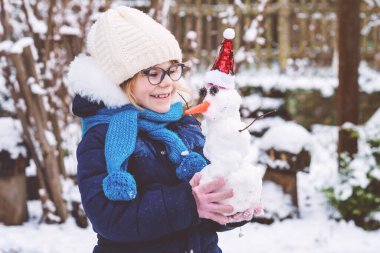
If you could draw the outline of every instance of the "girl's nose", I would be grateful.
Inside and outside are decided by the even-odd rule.
[[[164,77],[164,79],[162,81],[159,85],[161,87],[166,87],[172,85],[174,81],[166,74]]]

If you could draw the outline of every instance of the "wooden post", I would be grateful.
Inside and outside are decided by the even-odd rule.
[[[162,24],[163,20],[162,12],[163,6],[163,1],[161,0],[151,0],[151,4],[150,9],[152,16],[153,19],[157,21],[157,22]]]
[[[267,168],[267,169],[264,175],[263,180],[268,180],[273,182],[281,186],[281,187],[285,193],[290,194],[292,203],[296,208],[300,207],[298,205],[297,183],[297,177],[296,173]]]
[[[175,14],[175,10],[170,6],[168,14],[169,15],[168,20],[168,28],[172,33],[174,36],[176,33],[176,29]]]
[[[346,122],[350,122],[354,124],[358,124],[358,104],[359,100],[358,77],[358,71],[360,56],[360,1],[354,0],[338,0],[337,10],[338,24],[338,36],[339,64],[339,85],[337,89],[337,125],[340,126]],[[351,156],[357,152],[357,139],[351,135],[348,131],[341,129],[339,132],[338,153],[348,152]]]
[[[213,37],[213,32],[214,32],[212,27],[213,21],[213,16],[211,10],[211,0],[207,0],[207,4],[208,6],[207,10],[209,10],[205,13],[206,15],[206,25],[205,42],[207,54],[206,58],[205,56],[206,66],[208,66],[211,62],[211,53],[213,49],[212,39]]]
[[[180,14],[180,3],[178,2],[176,2],[175,15],[175,16],[174,20],[176,29],[175,32],[175,36],[182,48],[182,37],[181,33],[182,29],[182,18]]]
[[[371,39],[371,35],[372,35],[371,31],[375,31],[376,27],[373,27],[368,33],[363,36],[361,36],[361,42],[360,40],[362,50],[361,52],[361,56],[365,59],[371,52],[369,44],[370,44],[369,41],[372,40],[373,43],[372,44],[374,44],[376,40],[375,36]],[[362,19],[361,27],[363,27],[367,26],[370,21],[370,16],[371,14],[367,7],[367,4],[363,4],[362,7],[362,13],[364,13],[365,14],[363,18]],[[373,49],[376,50],[376,49],[375,45],[373,45]]]
[[[269,68],[272,68],[272,60],[273,62],[272,55],[272,44],[273,40],[272,21],[272,17],[274,17],[270,14],[269,13],[266,17],[265,22],[266,44],[266,63]]]
[[[9,20],[6,10],[5,12],[4,0],[0,0],[0,18],[3,29],[3,34],[4,34],[2,38],[1,39],[2,41],[5,40],[9,39],[11,35],[11,26],[9,26]]]
[[[282,72],[286,71],[285,70],[290,53],[290,19],[289,21],[290,10],[288,4],[288,0],[279,0],[280,9],[279,12],[279,20],[278,24],[279,40],[279,61],[281,73]]]
[[[197,0],[197,12],[194,16],[196,20],[195,19],[196,25],[195,23],[196,35],[197,35],[196,39],[197,47],[195,50],[195,54],[197,59],[200,59],[201,57],[202,47],[203,49],[202,41],[203,35],[202,31],[203,26],[202,25],[203,21],[202,0]]]
[[[323,0],[322,2],[323,4],[324,10],[323,8],[321,23],[321,35],[322,35],[321,39],[321,43],[322,61],[323,65],[327,65],[329,57],[331,52],[331,48],[329,48],[328,39],[328,31],[332,28],[328,26],[328,21],[327,17],[328,13],[328,4],[327,0]],[[328,48],[323,48],[326,47]]]
[[[234,28],[235,32],[234,47],[234,48],[239,49],[241,44],[242,31],[241,27],[242,21],[242,10],[235,2],[234,6],[234,10],[235,14],[238,18],[238,20],[235,27]]]
[[[47,29],[44,45],[43,64],[43,66],[42,73],[45,74],[47,70],[47,64],[49,59],[49,55],[51,50],[51,45],[53,40],[54,28],[54,24],[55,26],[53,15],[54,17],[54,8],[56,5],[56,0],[51,0],[50,3],[48,11]]]
[[[309,16],[310,18],[307,8],[306,0],[301,0],[300,4],[300,8],[301,14],[305,16],[300,18],[300,30],[299,28],[300,34],[300,46],[299,51],[300,55],[304,55],[306,47],[307,47],[308,43],[308,28],[307,21],[308,23],[306,16]]]
[[[189,40],[187,37],[188,32],[191,30],[192,26],[192,15],[189,15],[190,12],[188,11],[190,3],[190,1],[189,0],[185,0],[185,4],[184,5],[186,14],[184,18],[185,22],[184,33],[182,34],[183,38],[183,45],[182,45],[185,52],[183,57],[185,60],[189,60],[190,59],[189,48]]]
[[[248,8],[244,10],[243,10],[241,19],[243,28],[242,37],[244,36],[245,32],[246,31],[250,28],[251,22],[252,20],[250,16],[250,12],[247,9],[251,8],[252,5],[250,0],[244,0],[244,5],[247,6],[248,6]],[[243,66],[248,68],[250,67],[250,63],[246,60],[243,61],[236,64],[236,73]],[[245,52],[249,52],[251,48],[251,42],[247,41],[243,39],[243,44],[240,46],[244,46],[244,50]]]

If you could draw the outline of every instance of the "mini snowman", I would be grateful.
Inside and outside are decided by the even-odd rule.
[[[241,97],[235,88],[235,84],[233,68],[234,64],[232,46],[232,40],[235,34],[233,29],[226,29],[223,34],[224,38],[220,52],[211,70],[206,73],[205,80],[205,87],[201,89],[201,96],[204,96],[204,102],[186,111],[185,114],[191,114],[202,113],[205,119],[202,123],[202,132],[205,136],[204,154],[210,162],[201,172],[201,179],[200,184],[204,184],[218,177],[223,177],[226,183],[224,188],[232,188],[235,196],[220,203],[232,205],[235,211],[230,215],[250,209],[254,209],[256,214],[262,213],[261,202],[262,180],[262,173],[251,164],[249,153],[250,147],[250,135],[248,131],[238,131],[245,128],[245,124],[241,121],[239,109],[242,102]]]

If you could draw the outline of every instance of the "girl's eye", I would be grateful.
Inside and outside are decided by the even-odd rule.
[[[150,76],[148,77],[156,77],[160,74],[156,71],[150,71],[148,75]]]

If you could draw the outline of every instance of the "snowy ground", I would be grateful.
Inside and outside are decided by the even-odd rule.
[[[276,222],[271,225],[264,225],[253,223],[245,225],[242,229],[237,229],[228,232],[220,233],[220,245],[225,253],[249,253],[253,252],[268,253],[284,252],[301,253],[307,252],[340,253],[372,253],[379,252],[380,244],[380,231],[374,232],[367,232],[357,227],[353,223],[337,222],[328,219],[328,209],[325,199],[319,191],[321,187],[331,184],[335,180],[336,174],[335,158],[332,152],[337,136],[335,127],[315,126],[313,130],[313,155],[310,173],[298,173],[300,210],[301,218]],[[67,223],[62,225],[37,225],[40,214],[39,202],[31,201],[29,207],[31,214],[31,220],[22,226],[7,227],[0,224],[0,253],[80,253],[91,252],[96,240],[95,234],[91,228],[81,229],[76,226],[73,220],[69,219]],[[281,209],[286,212],[288,200],[273,183],[265,183],[263,193],[264,206],[273,209]],[[260,140],[256,140],[252,146],[253,153],[255,153]]]
[[[331,253],[373,253],[380,252],[380,231],[374,232],[368,232],[356,227],[353,223],[337,222],[329,219],[329,208],[321,192],[321,188],[334,184],[337,178],[336,152],[337,128],[328,126],[316,125],[312,127],[311,142],[312,159],[309,174],[298,173],[298,192],[300,208],[300,218],[286,220],[281,222],[277,221],[270,225],[263,225],[255,223],[248,224],[239,229],[219,234],[221,247],[225,253],[249,253],[253,252],[268,253],[286,252],[299,253],[312,253],[316,252]],[[91,252],[97,237],[90,227],[86,229],[78,228],[72,218],[62,225],[38,225],[40,214],[39,202],[29,201],[30,220],[22,226],[7,227],[0,224],[0,253],[82,253]],[[313,83],[302,75],[295,75],[277,76],[272,73],[256,73],[248,79],[244,74],[240,75],[241,82],[255,86],[259,84],[249,82],[248,80],[260,80],[262,86],[268,89],[281,83],[296,84],[306,89],[310,89]],[[265,183],[263,191],[263,204],[266,209],[275,210],[285,213],[289,212],[289,196],[284,196],[277,186],[271,183]],[[361,65],[361,89],[368,92],[377,91],[379,86],[374,82],[380,75],[370,73],[366,66]],[[336,86],[336,77],[329,78],[334,75],[330,70],[331,75],[316,81],[325,95],[329,95]],[[283,120],[274,120],[264,119],[255,123],[251,128],[260,128],[267,124],[281,124]],[[257,156],[261,139],[253,139],[252,148],[252,154]],[[193,80],[195,88],[203,83],[196,76]],[[309,86],[303,86],[304,82]]]
[[[287,252],[298,253],[321,253],[375,253],[379,251],[380,243],[380,232],[366,232],[354,226],[354,224],[345,222],[337,223],[324,218],[324,211],[317,208],[310,208],[303,211],[303,218],[296,220],[289,220],[281,222],[277,222],[271,225],[250,224],[246,225],[240,230],[238,229],[220,234],[220,245],[224,252],[229,253],[250,253],[254,252],[267,253]],[[96,237],[91,228],[85,229],[79,229],[71,219],[65,225],[37,225],[35,219],[22,226],[18,227],[10,227],[0,226],[0,253],[57,253],[79,253],[92,252],[93,245],[96,243]],[[38,203],[31,203],[32,206]]]

